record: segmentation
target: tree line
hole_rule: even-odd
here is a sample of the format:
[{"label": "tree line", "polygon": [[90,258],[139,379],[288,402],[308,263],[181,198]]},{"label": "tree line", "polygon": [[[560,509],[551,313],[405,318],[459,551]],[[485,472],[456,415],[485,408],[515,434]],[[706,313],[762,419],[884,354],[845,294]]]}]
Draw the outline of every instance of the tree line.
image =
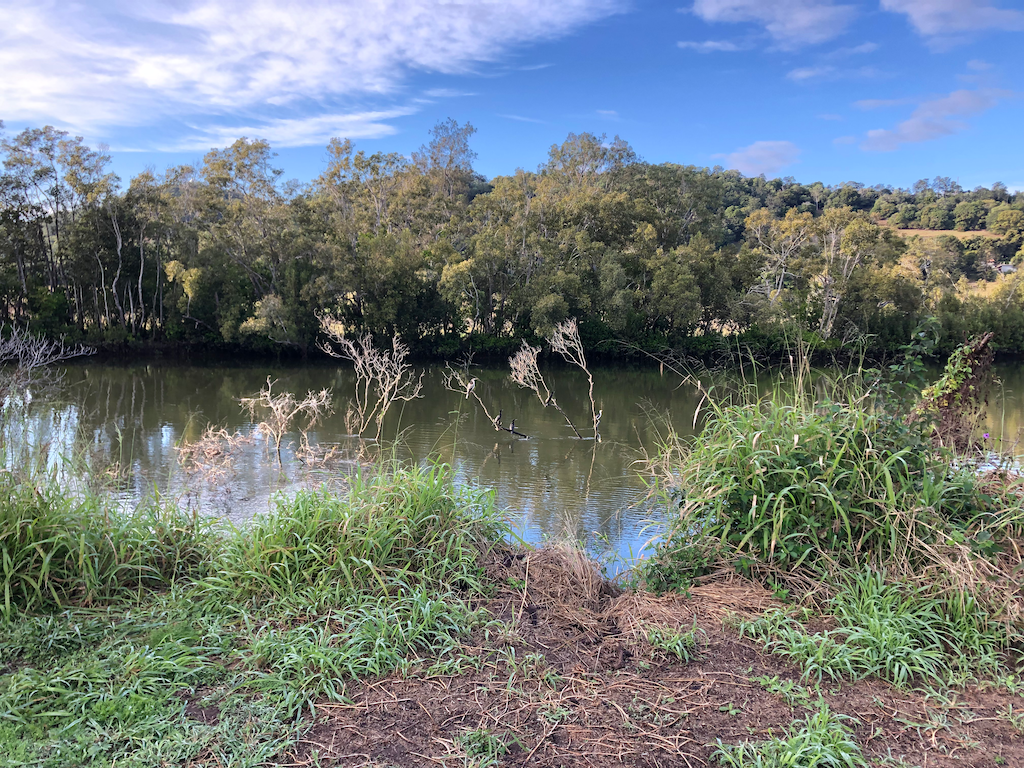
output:
[{"label": "tree line", "polygon": [[[434,126],[425,144],[409,155],[358,150],[350,140],[332,139],[321,175],[306,185],[283,180],[267,141],[244,139],[206,154],[201,164],[144,171],[123,186],[105,153],[52,126],[0,136],[0,308],[6,325],[92,344],[230,345],[240,350],[293,349],[304,356],[315,349],[325,318],[352,335],[399,336],[417,352],[449,356],[468,350],[503,353],[548,335],[560,322],[576,317],[587,349],[680,347],[708,351],[738,338],[765,348],[797,332],[827,347],[860,340],[881,351],[902,344],[922,316],[937,316],[950,346],[975,330],[992,329],[1000,349],[1024,353],[1024,273],[1002,274],[997,266],[1024,259],[1024,197],[999,183],[967,192],[947,177],[919,181],[911,190],[849,183],[834,186],[743,175],[726,169],[642,162],[625,140],[586,133],[568,135],[539,168],[487,180],[473,169],[472,126],[448,120]],[[906,229],[952,231],[909,235]]]}]

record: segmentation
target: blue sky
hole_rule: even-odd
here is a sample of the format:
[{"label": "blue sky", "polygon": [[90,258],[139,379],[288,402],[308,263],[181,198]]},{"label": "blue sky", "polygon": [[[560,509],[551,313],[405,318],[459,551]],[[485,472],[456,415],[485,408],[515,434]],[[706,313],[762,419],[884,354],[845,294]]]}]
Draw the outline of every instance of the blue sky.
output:
[{"label": "blue sky", "polygon": [[287,176],[307,181],[321,171],[330,137],[351,137],[362,150],[412,153],[437,121],[450,117],[476,126],[477,169],[488,177],[536,167],[569,132],[619,134],[647,161],[733,167],[748,175],[780,175],[834,184],[850,180],[908,186],[921,177],[952,176],[967,188],[999,181],[1024,190],[1024,3],[1012,0],[689,0],[677,3],[618,0],[337,1],[323,0],[94,0],[90,2],[0,0],[0,116],[9,135],[29,126],[55,125],[108,147],[124,180],[145,168],[199,161],[208,148],[225,146],[241,135],[269,139]]}]

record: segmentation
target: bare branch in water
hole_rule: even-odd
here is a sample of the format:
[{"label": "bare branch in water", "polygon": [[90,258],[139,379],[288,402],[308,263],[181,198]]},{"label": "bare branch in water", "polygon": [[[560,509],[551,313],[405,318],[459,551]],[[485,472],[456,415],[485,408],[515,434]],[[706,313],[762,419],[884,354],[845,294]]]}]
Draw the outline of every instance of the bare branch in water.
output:
[{"label": "bare branch in water", "polygon": [[446,389],[461,394],[465,394],[466,399],[474,399],[496,431],[506,431],[515,436],[524,438],[528,436],[514,429],[514,421],[507,427],[502,424],[502,410],[498,412],[497,416],[492,415],[477,391],[477,378],[469,376],[469,361],[466,361],[463,365],[457,368],[447,364],[443,376],[443,382]]},{"label": "bare branch in water", "polygon": [[260,419],[256,427],[273,441],[280,462],[280,450],[282,439],[294,420],[299,417],[305,418],[305,424],[300,429],[304,441],[309,432],[320,420],[324,416],[332,412],[330,390],[324,389],[318,392],[309,391],[304,399],[298,400],[292,392],[274,394],[272,390],[275,383],[268,377],[266,386],[256,396],[239,398],[242,409],[247,412],[252,420]]},{"label": "bare branch in water", "polygon": [[22,391],[38,376],[42,369],[57,363],[77,357],[91,355],[96,351],[84,345],[67,343],[63,338],[54,340],[45,338],[19,327],[0,325],[0,366],[11,366],[0,381],[0,406],[8,395]]},{"label": "bare branch in water", "polygon": [[519,351],[509,359],[511,379],[522,388],[533,390],[545,407],[552,406],[561,414],[578,438],[583,439],[576,427],[558,404],[553,393],[548,387],[539,369],[538,362],[540,347],[533,347],[524,341]]},{"label": "bare branch in water", "polygon": [[589,398],[591,406],[594,435],[596,441],[600,442],[599,424],[603,411],[598,411],[594,397],[594,381],[586,360],[581,338],[579,334],[578,321],[574,318],[563,322],[556,326],[549,340],[553,350],[563,357],[567,361],[581,368],[587,376],[589,385]]},{"label": "bare branch in water", "polygon": [[330,340],[319,345],[322,350],[333,357],[350,360],[353,364],[356,377],[353,398],[346,413],[346,425],[351,433],[363,435],[372,425],[376,425],[376,439],[380,440],[386,415],[395,402],[405,402],[421,397],[423,372],[417,377],[407,359],[410,349],[396,336],[392,338],[392,350],[376,348],[369,333],[354,340],[345,336],[343,324],[336,319],[320,316],[321,328]]}]

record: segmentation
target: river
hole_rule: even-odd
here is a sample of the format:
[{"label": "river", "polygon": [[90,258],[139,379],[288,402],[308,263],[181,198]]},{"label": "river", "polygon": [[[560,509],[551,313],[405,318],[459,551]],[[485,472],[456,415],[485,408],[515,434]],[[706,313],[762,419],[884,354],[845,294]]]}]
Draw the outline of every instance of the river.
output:
[{"label": "river", "polygon": [[[302,487],[340,483],[357,467],[357,453],[385,452],[413,462],[438,459],[451,465],[459,482],[492,489],[519,535],[530,541],[571,536],[615,560],[632,560],[661,528],[666,510],[648,501],[642,462],[646,451],[655,451],[669,414],[678,434],[693,435],[695,411],[701,398],[696,387],[659,368],[608,367],[595,370],[595,402],[601,412],[600,441],[594,440],[586,378],[577,368],[543,368],[547,384],[585,439],[579,440],[560,413],[508,379],[507,369],[481,368],[470,371],[477,380],[474,391],[491,412],[529,437],[521,438],[495,430],[475,399],[445,388],[442,367],[424,369],[422,397],[393,407],[383,428],[383,444],[360,442],[346,430],[344,412],[353,392],[353,372],[344,366],[98,364],[85,363],[65,369],[58,385],[14,423],[9,416],[7,445],[32,445],[32,457],[54,464],[72,461],[107,479],[107,488],[128,505],[153,492],[174,496],[181,505],[240,524],[270,506],[275,493],[292,493]],[[326,388],[332,391],[335,411],[308,433],[315,454],[301,456],[297,431],[285,434],[280,461],[239,405],[239,397],[256,395],[270,377],[276,392],[304,393]],[[1024,368],[1018,364],[997,364],[987,428],[994,443],[1015,451],[1024,423]],[[179,447],[196,442],[210,424],[242,438],[193,472],[182,471]],[[27,453],[6,461],[29,461]]]}]

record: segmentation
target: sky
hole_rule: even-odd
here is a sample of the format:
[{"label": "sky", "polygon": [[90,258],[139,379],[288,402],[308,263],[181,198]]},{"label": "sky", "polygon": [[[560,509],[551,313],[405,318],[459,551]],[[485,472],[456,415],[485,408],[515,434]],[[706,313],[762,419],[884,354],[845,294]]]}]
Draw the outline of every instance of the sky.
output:
[{"label": "sky", "polygon": [[1000,181],[1024,191],[1024,3],[1019,0],[685,0],[676,3],[635,0],[106,0],[0,0],[0,115],[8,138],[28,127],[54,126],[109,149],[115,170],[125,181],[146,168],[201,162],[204,153],[244,137],[269,140],[286,177],[308,182],[323,170],[330,138],[352,138],[358,149],[409,154],[429,140],[429,128],[448,117],[475,126],[476,170],[489,177],[537,168],[570,132],[618,135],[630,143],[642,160],[734,168],[746,175],[791,176],[803,182],[884,184],[909,188],[917,179],[949,175],[967,189]]}]

